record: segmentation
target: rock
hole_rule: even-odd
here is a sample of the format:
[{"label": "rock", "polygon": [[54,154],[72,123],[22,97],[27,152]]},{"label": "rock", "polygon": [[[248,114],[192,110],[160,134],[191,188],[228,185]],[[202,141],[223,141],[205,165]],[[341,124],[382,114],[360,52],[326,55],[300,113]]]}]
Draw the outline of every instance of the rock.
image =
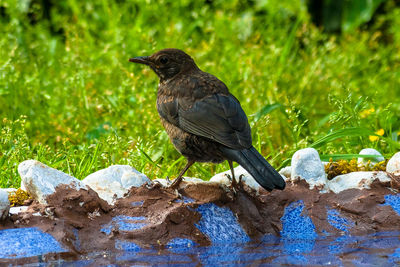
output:
[{"label": "rock", "polygon": [[[191,183],[195,184],[202,183],[206,183],[208,182],[201,179],[193,177],[183,177],[183,181],[187,183]],[[155,179],[151,182],[157,183],[157,182],[161,184],[162,186],[167,187],[175,180],[171,179],[169,184],[166,179],[162,178],[159,178]]]},{"label": "rock", "polygon": [[104,169],[100,170],[87,176],[81,181],[98,193],[99,197],[106,201],[110,204],[113,204],[116,198],[122,197],[132,187],[139,187],[145,183],[149,183],[151,182],[149,178],[132,167],[127,165],[114,165]]},{"label": "rock", "polygon": [[327,187],[329,190],[335,193],[338,193],[345,190],[353,188],[362,189],[369,189],[372,182],[376,179],[380,180],[382,182],[390,182],[391,178],[386,172],[378,171],[380,172],[373,171],[375,172],[365,172],[354,172],[337,176],[328,182]]},{"label": "rock", "polygon": [[19,189],[11,188],[3,188],[3,190],[4,190],[9,194],[14,193]]},{"label": "rock", "polygon": [[310,185],[310,189],[313,189],[315,187],[322,188],[326,185],[327,181],[326,172],[325,174],[324,166],[321,161],[318,152],[313,148],[307,148],[296,151],[292,157],[291,168],[291,180],[304,179]]},{"label": "rock", "polygon": [[[243,183],[244,183],[248,186],[253,189],[254,189],[257,193],[260,188],[260,186],[255,180],[243,167],[239,165],[238,167],[234,168],[235,179],[238,183],[239,179],[239,175],[243,175],[241,179]],[[228,170],[215,175],[210,179],[210,182],[214,182],[224,184],[228,186],[231,185],[231,181],[229,180],[227,175],[231,176],[231,170]]]},{"label": "rock", "polygon": [[204,183],[207,181],[201,180],[203,179],[192,177],[183,177],[183,181],[187,182],[188,183]]},{"label": "rock", "polygon": [[24,213],[22,212],[27,212],[27,211],[29,207],[29,206],[19,206],[15,207],[11,207],[9,211],[9,212],[11,215],[15,214]]},{"label": "rock", "polygon": [[156,178],[158,179],[155,179],[151,182],[156,183],[160,183],[162,186],[167,187],[169,185],[166,179],[160,178]]},{"label": "rock", "polygon": [[395,153],[393,156],[388,162],[386,167],[386,171],[389,172],[393,173],[397,175],[400,175],[400,152]]},{"label": "rock", "polygon": [[373,158],[358,158],[358,163],[365,164],[369,163],[367,162],[369,161],[374,164],[385,160],[381,153],[378,151],[372,148],[364,148],[366,149],[362,149],[359,153],[359,155],[376,155],[379,157]]},{"label": "rock", "polygon": [[10,207],[10,203],[8,197],[8,193],[6,190],[0,189],[0,221],[5,219],[8,215]]},{"label": "rock", "polygon": [[88,190],[85,184],[84,184],[79,180],[65,173],[47,166],[44,164],[35,160],[28,160],[19,164],[18,169],[22,181],[26,188],[26,190],[33,198],[37,200],[42,204],[47,204],[46,198],[55,192],[56,187],[62,185],[66,185],[71,188],[77,191],[81,189]]},{"label": "rock", "polygon": [[287,180],[286,178],[290,179],[291,175],[291,173],[292,167],[290,166],[288,166],[283,168],[279,171],[279,175],[280,173],[284,178],[285,176],[285,180]]}]

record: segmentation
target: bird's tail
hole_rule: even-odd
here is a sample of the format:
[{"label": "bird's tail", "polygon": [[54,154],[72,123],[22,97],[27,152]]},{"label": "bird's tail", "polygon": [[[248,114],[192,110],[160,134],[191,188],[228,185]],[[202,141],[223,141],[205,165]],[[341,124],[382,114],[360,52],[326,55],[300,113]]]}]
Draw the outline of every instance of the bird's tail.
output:
[{"label": "bird's tail", "polygon": [[285,182],[281,175],[272,167],[256,149],[252,145],[252,147],[248,149],[236,150],[225,147],[221,148],[222,153],[227,159],[238,162],[243,168],[247,170],[260,185],[267,190],[270,191],[274,189],[278,189],[283,190],[285,187]]}]

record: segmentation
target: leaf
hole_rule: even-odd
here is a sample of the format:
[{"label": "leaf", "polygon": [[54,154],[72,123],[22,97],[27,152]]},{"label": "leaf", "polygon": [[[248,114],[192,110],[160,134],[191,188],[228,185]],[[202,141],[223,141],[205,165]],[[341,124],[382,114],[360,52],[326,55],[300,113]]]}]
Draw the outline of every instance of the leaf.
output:
[{"label": "leaf", "polygon": [[352,127],[350,128],[346,128],[335,131],[330,133],[314,142],[314,143],[310,145],[310,147],[317,148],[321,147],[326,144],[333,141],[341,138],[350,137],[372,136],[376,136],[397,148],[400,148],[400,143],[392,140],[391,138],[386,138],[388,137],[381,136],[372,131],[371,130],[359,127]]},{"label": "leaf", "polygon": [[344,1],[344,5],[342,21],[342,31],[352,31],[363,23],[368,22],[372,17],[375,11],[381,3],[385,2],[387,0],[354,0],[350,1]]},{"label": "leaf", "polygon": [[382,156],[378,155],[369,155],[351,154],[327,154],[325,155],[320,155],[321,162],[322,161],[328,161],[331,159],[335,161],[340,159],[344,159],[349,160],[356,158],[363,158],[374,159]]},{"label": "leaf", "polygon": [[364,128],[354,127],[350,128],[346,128],[335,131],[330,133],[314,142],[310,147],[317,148],[321,147],[326,144],[335,140],[342,138],[356,136],[365,136],[376,135],[374,132]]},{"label": "leaf", "polygon": [[282,104],[278,103],[273,103],[275,104],[270,104],[266,105],[262,108],[255,114],[254,113],[255,118],[254,121],[257,122],[258,120],[274,110],[278,108],[284,109],[283,108],[284,106]]}]

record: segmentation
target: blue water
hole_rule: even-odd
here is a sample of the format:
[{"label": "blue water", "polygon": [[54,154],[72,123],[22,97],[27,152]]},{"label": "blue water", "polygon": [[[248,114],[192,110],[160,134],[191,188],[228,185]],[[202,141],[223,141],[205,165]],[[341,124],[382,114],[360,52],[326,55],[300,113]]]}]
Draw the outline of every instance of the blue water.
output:
[{"label": "blue water", "polygon": [[[61,259],[54,261],[42,258],[48,253],[61,254],[67,252],[68,248],[63,247],[54,237],[36,228],[25,228],[0,230],[0,263],[8,263],[18,259],[30,257],[33,262],[38,263],[42,262],[67,265],[103,265],[118,266],[122,265],[139,266],[148,265],[155,266],[249,266],[306,265],[361,266],[392,266],[400,264],[400,231],[382,232],[360,236],[354,236],[350,234],[352,228],[357,227],[356,223],[349,218],[344,217],[338,210],[327,208],[327,219],[330,224],[339,231],[339,235],[317,230],[308,214],[303,202],[299,200],[287,206],[281,219],[282,229],[280,236],[266,235],[258,240],[251,240],[239,223],[235,215],[229,208],[218,206],[212,203],[200,205],[195,210],[201,214],[201,218],[195,226],[210,240],[212,245],[204,247],[200,246],[192,240],[184,238],[176,238],[169,241],[165,248],[161,249],[153,247],[142,247],[135,243],[128,240],[115,239],[115,248],[118,252],[94,251],[75,260]],[[136,231],[146,226],[148,222],[146,217],[132,217],[120,215],[113,218],[109,223],[104,225],[99,234],[109,235],[113,231]],[[400,212],[400,194],[384,196],[386,201],[383,205],[390,205],[396,212]],[[81,245],[78,238],[78,230],[74,230],[75,237],[74,246],[79,249]]]},{"label": "blue water", "polygon": [[217,243],[211,246],[205,247],[198,246],[191,240],[179,238],[171,241],[165,249],[143,248],[132,242],[117,240],[116,247],[120,252],[114,253],[94,252],[79,259],[72,261],[67,260],[54,262],[46,260],[47,264],[56,263],[65,266],[107,265],[114,266],[197,266],[201,265],[206,266],[261,266],[296,265],[301,266],[308,265],[355,266],[392,266],[400,264],[400,232],[385,232],[362,236],[331,236],[317,237],[311,244],[309,240],[290,240],[271,235],[267,235],[259,241],[252,241],[244,243]]}]

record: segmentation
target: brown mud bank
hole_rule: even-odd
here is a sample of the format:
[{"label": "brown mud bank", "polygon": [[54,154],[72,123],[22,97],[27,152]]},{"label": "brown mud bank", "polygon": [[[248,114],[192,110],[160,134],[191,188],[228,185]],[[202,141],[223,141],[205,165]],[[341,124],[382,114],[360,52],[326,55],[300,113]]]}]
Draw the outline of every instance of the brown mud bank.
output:
[{"label": "brown mud bank", "polygon": [[301,220],[310,218],[312,223],[307,226],[318,235],[327,233],[336,234],[347,233],[357,235],[381,231],[395,231],[400,229],[400,218],[396,210],[396,203],[386,203],[389,196],[396,196],[390,184],[377,181],[373,182],[370,189],[348,189],[337,194],[331,193],[322,194],[316,189],[310,190],[307,182],[299,181],[287,185],[286,190],[269,192],[263,191],[257,193],[245,185],[235,190],[217,183],[183,183],[178,193],[170,189],[155,186],[151,188],[144,186],[132,189],[112,206],[101,200],[93,190],[73,190],[67,187],[58,187],[55,193],[48,197],[46,206],[33,202],[26,212],[12,215],[4,222],[0,224],[0,230],[13,228],[36,227],[51,235],[66,249],[69,256],[84,255],[94,251],[114,251],[118,249],[117,242],[125,241],[134,243],[141,247],[164,248],[172,240],[177,238],[188,239],[199,245],[210,245],[214,242],[223,241],[239,242],[258,239],[267,234],[282,235],[301,238],[301,232],[308,231]]}]

